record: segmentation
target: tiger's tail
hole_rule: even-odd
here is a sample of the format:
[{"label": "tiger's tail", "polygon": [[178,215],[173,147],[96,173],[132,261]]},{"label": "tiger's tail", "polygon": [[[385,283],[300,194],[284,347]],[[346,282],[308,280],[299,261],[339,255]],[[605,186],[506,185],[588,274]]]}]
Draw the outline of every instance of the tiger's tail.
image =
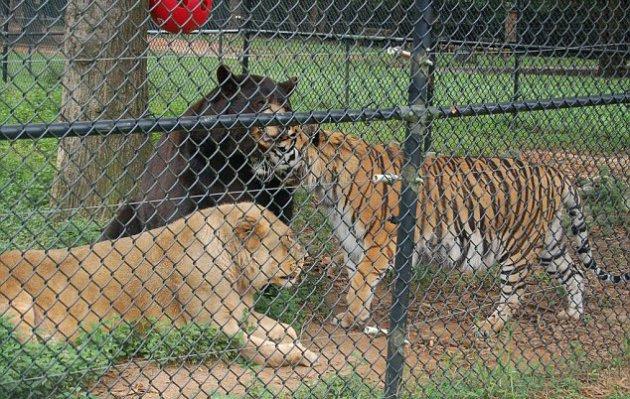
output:
[{"label": "tiger's tail", "polygon": [[563,203],[568,212],[571,222],[571,229],[576,241],[578,256],[584,267],[593,271],[599,279],[616,284],[622,282],[626,282],[630,281],[630,271],[616,276],[600,268],[596,263],[593,257],[592,251],[589,244],[588,233],[580,197],[574,185],[567,182],[563,194]]}]

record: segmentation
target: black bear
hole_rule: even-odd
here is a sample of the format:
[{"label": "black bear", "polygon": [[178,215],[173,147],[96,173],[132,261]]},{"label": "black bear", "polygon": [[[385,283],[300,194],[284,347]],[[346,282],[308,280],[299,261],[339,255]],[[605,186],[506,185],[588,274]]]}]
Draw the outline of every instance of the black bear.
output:
[{"label": "black bear", "polygon": [[[115,217],[103,231],[100,240],[114,239],[139,233],[144,230],[162,226],[193,211],[228,202],[253,201],[266,207],[287,223],[292,217],[292,189],[283,187],[281,180],[262,181],[255,176],[248,162],[249,157],[257,148],[248,128],[236,125],[228,128],[217,127],[208,131],[185,132],[181,131],[166,134],[159,140],[143,174],[139,178],[139,192],[119,209]],[[251,113],[263,112],[272,105],[285,111],[292,111],[289,98],[298,81],[295,77],[279,83],[267,77],[252,75],[239,75],[232,73],[226,66],[220,65],[217,70],[218,86],[188,110],[185,116]]]}]

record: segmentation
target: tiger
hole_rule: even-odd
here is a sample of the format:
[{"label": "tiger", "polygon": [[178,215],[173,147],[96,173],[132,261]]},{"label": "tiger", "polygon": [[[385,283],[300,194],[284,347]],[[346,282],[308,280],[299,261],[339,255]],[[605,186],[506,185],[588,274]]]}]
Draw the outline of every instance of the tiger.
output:
[{"label": "tiger", "polygon": [[[584,312],[584,273],[574,263],[564,243],[563,212],[568,211],[577,246],[577,254],[584,267],[591,270],[602,280],[613,283],[630,282],[630,273],[614,275],[599,268],[593,257],[581,201],[576,188],[561,171],[553,167],[534,164],[511,158],[433,156],[426,157],[420,169],[415,237],[414,265],[421,254],[440,254],[452,264],[466,270],[483,270],[500,263],[500,299],[492,314],[475,326],[481,336],[490,336],[499,332],[518,308],[526,286],[526,278],[534,265],[540,264],[567,292],[568,306],[558,314],[560,319],[579,319]],[[260,176],[276,175],[282,178],[293,176],[314,193],[316,207],[326,214],[343,249],[351,286],[346,295],[347,309],[334,317],[334,322],[345,328],[358,327],[370,318],[370,307],[376,286],[393,263],[397,238],[396,231],[401,181],[375,182],[377,176],[400,176],[404,156],[398,144],[371,144],[353,135],[322,130],[311,133],[299,128],[285,128],[270,132],[252,131],[265,159],[256,160],[254,170]]]}]

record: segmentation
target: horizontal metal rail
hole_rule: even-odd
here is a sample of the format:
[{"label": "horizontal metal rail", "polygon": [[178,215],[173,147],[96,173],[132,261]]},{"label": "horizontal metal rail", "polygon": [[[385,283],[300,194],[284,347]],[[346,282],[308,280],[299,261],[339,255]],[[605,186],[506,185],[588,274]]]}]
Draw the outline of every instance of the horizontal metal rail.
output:
[{"label": "horizontal metal rail", "polygon": [[339,109],[322,111],[269,114],[238,114],[211,116],[196,116],[173,118],[150,118],[72,122],[4,125],[0,127],[0,140],[34,139],[45,138],[117,134],[187,131],[199,131],[212,129],[218,127],[230,128],[238,125],[246,127],[280,125],[289,126],[307,124],[336,123],[416,118],[424,111],[436,119],[488,115],[522,112],[620,104],[630,103],[630,93],[619,94],[538,100],[443,107],[431,107],[422,109],[404,106],[391,108],[359,110]]},{"label": "horizontal metal rail", "polygon": [[[295,37],[318,38],[326,40],[366,40],[379,41],[396,42],[409,41],[407,37],[387,36],[350,34],[343,34],[319,32],[299,31],[277,30],[259,29],[255,29],[256,34],[270,35],[284,38],[291,37]],[[239,33],[245,30],[241,29],[201,29],[190,32],[191,35],[198,34],[214,34]],[[166,30],[148,30],[148,34],[154,35],[163,34],[169,34]]]},{"label": "horizontal metal rail", "polygon": [[[566,52],[573,53],[577,52],[593,54],[606,53],[628,53],[627,43],[612,43],[576,46],[555,46],[519,43],[513,43],[498,41],[468,40],[461,40],[443,37],[436,40],[438,46],[462,46],[477,47],[486,50],[508,49],[513,52],[520,52],[531,55],[547,53],[562,53]],[[327,33],[321,32],[274,30],[258,29],[257,33],[285,38],[301,37],[312,38],[319,38],[325,40],[347,40],[351,41],[362,40],[393,42],[411,42],[411,37]],[[14,37],[35,36],[63,36],[65,31],[50,31],[42,32],[5,32],[4,35],[10,39]],[[186,36],[201,36],[205,34],[239,34],[244,30],[233,28],[224,29],[201,29],[193,31]],[[167,31],[156,29],[147,29],[147,35],[173,35]],[[9,45],[17,44],[12,42],[9,40]]]},{"label": "horizontal metal rail", "polygon": [[0,140],[31,139],[50,137],[61,137],[158,132],[170,132],[182,130],[189,131],[198,131],[212,129],[218,127],[230,128],[238,125],[245,126],[297,125],[315,123],[336,123],[375,120],[402,119],[399,115],[400,107],[376,110],[346,110],[342,109],[326,111],[268,114],[235,114],[212,116],[194,116],[174,118],[151,118],[89,121],[42,124],[7,125],[0,127]]},{"label": "horizontal metal rail", "polygon": [[565,53],[587,53],[591,54],[608,53],[628,53],[628,47],[627,43],[613,43],[573,46],[555,46],[497,41],[467,40],[461,40],[446,38],[442,38],[438,40],[438,45],[477,47],[485,51],[494,50],[508,50],[528,55],[535,55],[539,54],[565,56]]},{"label": "horizontal metal rail", "polygon": [[618,94],[565,98],[523,101],[519,102],[511,102],[488,104],[470,105],[443,107],[430,111],[433,116],[441,119],[448,118],[487,115],[505,114],[508,113],[563,109],[620,104],[626,104],[630,103],[630,93]]}]

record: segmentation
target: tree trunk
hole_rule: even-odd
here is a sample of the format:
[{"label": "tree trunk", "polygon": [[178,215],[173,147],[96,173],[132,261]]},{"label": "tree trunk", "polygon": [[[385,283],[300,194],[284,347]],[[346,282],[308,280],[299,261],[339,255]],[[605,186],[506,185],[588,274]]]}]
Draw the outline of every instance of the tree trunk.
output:
[{"label": "tree trunk", "polygon": [[[518,41],[518,34],[517,30],[518,16],[519,10],[515,7],[517,7],[517,1],[508,1],[505,5],[507,9],[504,24],[504,40],[506,44],[515,43]],[[503,56],[506,61],[511,55],[511,51],[509,47],[505,47],[503,51]]]},{"label": "tree trunk", "polygon": [[[67,62],[62,82],[63,88],[61,118],[66,121],[129,118],[144,117],[147,105],[146,26],[147,11],[145,2],[133,0],[118,0],[114,2],[107,0],[70,0],[66,10],[66,30],[64,51]],[[60,140],[57,158],[57,174],[54,180],[51,195],[51,205],[61,210],[63,217],[73,212],[68,209],[78,208],[80,214],[96,217],[104,217],[113,214],[118,203],[129,197],[135,188],[135,179],[142,172],[149,154],[150,147],[147,134],[112,134],[105,136],[73,137]]]},{"label": "tree trunk", "polygon": [[313,1],[306,7],[310,7],[309,12],[309,21],[311,26],[312,32],[320,32],[319,26],[318,21],[319,23],[319,12],[318,5],[317,1]]},{"label": "tree trunk", "polygon": [[623,77],[627,76],[628,68],[626,64],[628,60],[628,53],[624,46],[627,41],[627,28],[630,21],[629,14],[625,9],[622,1],[618,0],[606,0],[603,5],[600,16],[597,20],[599,25],[600,39],[600,43],[614,47],[614,50],[605,49],[598,57],[598,65],[600,74],[605,77]]},{"label": "tree trunk", "polygon": [[243,26],[243,22],[245,17],[245,7],[244,2],[247,0],[228,0],[229,12],[229,20],[228,27],[232,29],[239,29]]}]

